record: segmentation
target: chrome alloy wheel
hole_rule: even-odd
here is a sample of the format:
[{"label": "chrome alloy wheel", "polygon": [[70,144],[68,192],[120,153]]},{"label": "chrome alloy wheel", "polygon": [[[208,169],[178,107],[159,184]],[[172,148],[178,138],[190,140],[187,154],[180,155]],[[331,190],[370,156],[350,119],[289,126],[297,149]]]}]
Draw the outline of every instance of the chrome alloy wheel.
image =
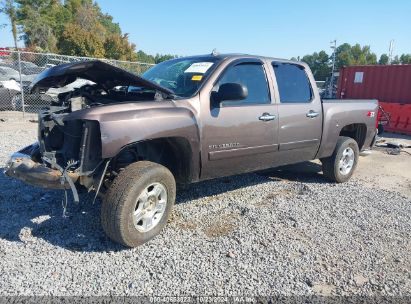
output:
[{"label": "chrome alloy wheel", "polygon": [[347,147],[343,152],[339,162],[339,170],[341,174],[346,175],[350,173],[354,165],[355,155],[353,149],[349,147]]},{"label": "chrome alloy wheel", "polygon": [[146,187],[139,196],[136,202],[136,206],[133,215],[133,220],[135,228],[139,231],[144,233],[154,228],[160,221],[165,212],[167,201],[167,191],[164,185],[158,183],[154,183]]}]

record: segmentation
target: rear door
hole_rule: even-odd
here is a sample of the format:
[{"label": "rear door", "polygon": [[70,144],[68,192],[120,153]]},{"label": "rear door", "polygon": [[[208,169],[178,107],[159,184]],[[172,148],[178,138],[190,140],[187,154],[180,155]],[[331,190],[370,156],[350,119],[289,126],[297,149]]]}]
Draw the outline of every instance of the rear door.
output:
[{"label": "rear door", "polygon": [[[202,178],[209,178],[240,173],[265,168],[272,166],[278,149],[278,135],[277,105],[272,102],[273,98],[268,83],[267,68],[262,61],[255,59],[242,59],[233,62],[224,69],[213,85],[211,91],[201,96],[204,104],[209,104],[210,108],[203,114],[202,155]],[[239,83],[247,87],[248,95],[246,99],[234,101],[225,101],[216,105],[213,101],[213,95],[223,83]]]},{"label": "rear door", "polygon": [[279,150],[281,159],[278,163],[292,163],[292,162],[309,160],[314,158],[320,145],[322,130],[322,109],[321,100],[318,93],[312,88],[310,78],[311,73],[307,73],[304,65],[295,64],[286,62],[277,62],[273,61],[272,66],[276,81],[277,91],[279,98],[278,110],[279,116]]}]

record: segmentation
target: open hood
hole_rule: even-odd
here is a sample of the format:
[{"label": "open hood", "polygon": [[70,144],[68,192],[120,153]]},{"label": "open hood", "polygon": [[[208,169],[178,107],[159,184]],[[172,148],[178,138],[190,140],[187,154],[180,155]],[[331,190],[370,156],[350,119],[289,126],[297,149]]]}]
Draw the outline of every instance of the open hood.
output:
[{"label": "open hood", "polygon": [[142,78],[136,75],[114,66],[98,60],[93,60],[59,65],[45,70],[35,78],[30,87],[30,91],[37,89],[44,89],[64,87],[79,78],[89,80],[99,85],[104,89],[111,89],[116,86],[133,86],[142,87],[159,91],[169,95],[174,93],[172,91],[157,84]]}]

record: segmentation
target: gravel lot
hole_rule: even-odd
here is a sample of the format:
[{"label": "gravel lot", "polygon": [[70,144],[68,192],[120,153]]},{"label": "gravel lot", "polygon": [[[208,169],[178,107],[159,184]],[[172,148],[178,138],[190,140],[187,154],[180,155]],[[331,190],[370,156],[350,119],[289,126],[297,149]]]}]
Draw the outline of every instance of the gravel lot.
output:
[{"label": "gravel lot", "polygon": [[[99,222],[100,202],[92,205],[85,196],[79,205],[70,204],[67,218],[62,217],[61,192],[34,188],[0,174],[0,295],[225,295],[242,293],[248,295],[366,295],[411,296],[411,203],[410,196],[365,185],[361,179],[355,178],[349,183],[337,185],[326,182],[320,174],[303,172],[290,174],[283,170],[274,170],[269,172],[250,174],[200,183],[179,194],[176,207],[169,224],[161,235],[145,245],[135,249],[126,249],[111,242],[105,237]],[[6,123],[0,123],[0,167],[4,167],[9,154],[34,140],[36,133],[35,127],[17,131],[3,127]],[[314,167],[319,164],[309,163]]]}]

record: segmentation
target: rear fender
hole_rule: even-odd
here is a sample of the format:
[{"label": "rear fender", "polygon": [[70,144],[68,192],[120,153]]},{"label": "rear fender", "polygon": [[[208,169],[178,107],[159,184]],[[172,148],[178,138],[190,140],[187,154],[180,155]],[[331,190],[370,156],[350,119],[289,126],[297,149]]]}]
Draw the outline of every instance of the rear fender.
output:
[{"label": "rear fender", "polygon": [[360,124],[366,126],[366,132],[362,147],[367,148],[371,146],[375,133],[375,123],[376,117],[367,117],[367,112],[374,111],[376,116],[378,104],[367,100],[366,102],[354,101],[353,102],[341,100],[341,105],[334,101],[329,103],[323,101],[323,115],[324,119],[323,124],[323,131],[320,148],[317,154],[316,158],[324,158],[332,155],[341,132],[344,127],[355,124]]}]

